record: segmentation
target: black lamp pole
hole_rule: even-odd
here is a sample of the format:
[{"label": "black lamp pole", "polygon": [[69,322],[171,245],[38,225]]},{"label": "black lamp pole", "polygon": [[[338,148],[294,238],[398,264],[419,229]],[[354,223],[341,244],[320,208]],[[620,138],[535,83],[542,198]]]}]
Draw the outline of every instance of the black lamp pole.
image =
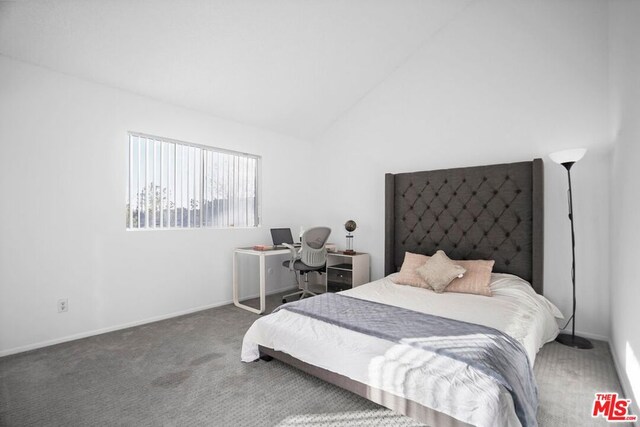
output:
[{"label": "black lamp pole", "polygon": [[561,164],[567,169],[569,187],[568,192],[569,214],[568,214],[571,224],[572,254],[572,268],[571,272],[573,291],[573,306],[572,315],[570,319],[572,323],[572,334],[559,334],[556,341],[562,344],[576,348],[583,349],[589,349],[593,348],[592,343],[587,339],[575,335],[575,323],[576,301],[576,289],[575,266],[575,237],[573,211],[572,196],[572,189],[570,169],[575,162],[566,162]]}]

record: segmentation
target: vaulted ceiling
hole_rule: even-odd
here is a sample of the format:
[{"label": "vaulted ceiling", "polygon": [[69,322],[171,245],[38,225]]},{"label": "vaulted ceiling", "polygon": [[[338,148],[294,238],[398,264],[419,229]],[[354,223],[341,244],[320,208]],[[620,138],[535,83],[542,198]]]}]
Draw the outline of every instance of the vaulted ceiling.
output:
[{"label": "vaulted ceiling", "polygon": [[0,1],[0,54],[106,85],[241,122],[306,139],[314,139],[408,59],[412,54],[450,22],[469,4],[470,0],[391,1],[357,0],[329,0],[315,1],[285,0],[227,1],[193,0],[104,1],[100,0],[70,1]]}]

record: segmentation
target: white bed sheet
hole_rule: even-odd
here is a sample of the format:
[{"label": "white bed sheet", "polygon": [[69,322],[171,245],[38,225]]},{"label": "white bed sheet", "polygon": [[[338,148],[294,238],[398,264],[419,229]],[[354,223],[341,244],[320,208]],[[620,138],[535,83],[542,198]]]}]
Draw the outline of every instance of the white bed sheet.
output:
[{"label": "white bed sheet", "polygon": [[[302,361],[348,377],[354,380],[414,401],[468,423],[480,426],[519,426],[510,394],[490,378],[469,369],[460,362],[403,344],[398,344],[349,330],[285,310],[257,319],[244,336],[241,359],[245,362],[255,361],[259,356],[258,345],[284,352]],[[438,294],[428,290],[394,284],[393,275],[343,292],[345,295],[402,307],[413,310],[492,327],[511,336],[523,345],[533,366],[537,351],[547,342],[552,341],[559,334],[555,317],[563,317],[558,309],[542,296],[536,294],[528,283],[516,276],[501,274],[492,274],[492,297],[455,293]]]}]

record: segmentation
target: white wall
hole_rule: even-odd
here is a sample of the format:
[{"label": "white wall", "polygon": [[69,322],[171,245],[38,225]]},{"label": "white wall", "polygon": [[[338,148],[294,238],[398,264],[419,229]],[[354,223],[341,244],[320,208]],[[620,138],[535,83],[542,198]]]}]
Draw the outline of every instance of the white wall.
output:
[{"label": "white wall", "polygon": [[546,174],[545,293],[566,315],[571,313],[570,234],[566,200],[566,174],[562,168],[550,162],[545,155],[558,149],[585,146],[592,148],[585,159],[574,168],[575,203],[578,246],[577,253],[578,300],[577,329],[587,335],[602,338],[609,335],[608,280],[606,253],[608,246],[608,209],[606,196],[610,171],[609,154],[605,145],[608,135],[607,4],[600,2],[539,2],[483,1],[474,4],[433,38],[330,128],[319,141],[331,163],[321,167],[326,179],[318,189],[330,203],[318,210],[316,220],[326,219],[338,231],[346,219],[353,218],[360,224],[355,234],[355,249],[372,253],[372,273],[375,278],[383,275],[384,172],[402,172],[528,160],[544,156]]},{"label": "white wall", "polygon": [[[231,297],[231,254],[234,247],[270,241],[269,228],[273,226],[293,226],[295,231],[303,221],[305,201],[290,180],[291,169],[308,150],[308,143],[165,104],[0,57],[0,204],[0,355],[58,340],[230,301]],[[218,229],[126,232],[125,227],[125,208],[128,153],[126,133],[130,130],[262,155],[263,176],[262,207],[263,227],[258,229]],[[270,290],[293,285],[292,276],[274,261],[274,275],[269,278]],[[69,298],[69,313],[57,314],[57,301],[61,298]]]},{"label": "white wall", "polygon": [[615,360],[627,395],[637,404],[640,397],[640,312],[638,306],[640,299],[640,283],[638,279],[638,263],[640,235],[639,215],[640,209],[640,170],[638,166],[640,159],[640,28],[640,3],[628,1],[613,1],[610,6],[611,94],[611,120],[613,137],[616,141],[613,156],[612,176],[611,235],[611,342]]}]

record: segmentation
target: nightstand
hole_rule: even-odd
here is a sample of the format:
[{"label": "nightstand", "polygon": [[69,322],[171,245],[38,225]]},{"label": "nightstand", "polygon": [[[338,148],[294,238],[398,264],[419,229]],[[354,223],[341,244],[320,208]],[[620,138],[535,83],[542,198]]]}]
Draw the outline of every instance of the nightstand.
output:
[{"label": "nightstand", "polygon": [[357,253],[354,255],[347,255],[340,252],[336,252],[327,254],[325,282],[327,292],[337,292],[349,289],[370,282],[370,261],[369,254],[365,253]]}]

